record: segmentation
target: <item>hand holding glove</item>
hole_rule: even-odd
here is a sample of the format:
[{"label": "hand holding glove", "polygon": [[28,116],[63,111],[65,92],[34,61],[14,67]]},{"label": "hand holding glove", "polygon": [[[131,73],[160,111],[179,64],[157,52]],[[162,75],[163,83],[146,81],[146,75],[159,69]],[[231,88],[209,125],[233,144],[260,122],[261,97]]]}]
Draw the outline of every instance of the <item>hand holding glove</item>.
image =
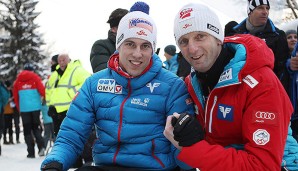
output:
[{"label": "hand holding glove", "polygon": [[174,138],[177,142],[178,141],[179,146],[184,146],[182,147],[189,146],[190,146],[204,139],[204,132],[202,127],[199,122],[194,116],[184,113],[180,115],[179,118],[173,117],[171,121],[171,123],[174,128],[173,135],[174,133]]},{"label": "hand holding glove", "polygon": [[63,165],[60,163],[56,161],[52,162],[51,162],[42,166],[41,170],[44,171],[63,171]]}]

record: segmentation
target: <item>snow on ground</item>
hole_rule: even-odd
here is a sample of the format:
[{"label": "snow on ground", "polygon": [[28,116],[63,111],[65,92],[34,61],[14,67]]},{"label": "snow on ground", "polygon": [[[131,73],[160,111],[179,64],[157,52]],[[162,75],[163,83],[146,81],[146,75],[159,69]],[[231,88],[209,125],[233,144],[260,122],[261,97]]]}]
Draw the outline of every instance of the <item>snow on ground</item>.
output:
[{"label": "snow on ground", "polygon": [[[35,150],[35,157],[37,157],[32,159],[26,157],[27,155],[27,147],[24,141],[23,134],[22,132],[20,135],[20,144],[8,145],[4,145],[3,142],[3,137],[1,140],[2,154],[0,157],[0,170],[3,171],[39,171],[40,165],[44,159],[46,157],[39,157],[37,153],[38,153],[38,149],[36,145]],[[75,169],[71,169],[68,171],[72,171]]]},{"label": "snow on ground", "polygon": [[10,145],[6,145],[2,144],[3,140],[1,140],[2,153],[0,157],[0,170],[7,171],[38,171],[40,167],[41,162],[43,161],[45,157],[39,157],[37,153],[38,151],[37,146],[36,149],[36,158],[33,159],[25,157],[27,156],[27,147],[22,136],[20,140],[22,142],[19,144]]}]

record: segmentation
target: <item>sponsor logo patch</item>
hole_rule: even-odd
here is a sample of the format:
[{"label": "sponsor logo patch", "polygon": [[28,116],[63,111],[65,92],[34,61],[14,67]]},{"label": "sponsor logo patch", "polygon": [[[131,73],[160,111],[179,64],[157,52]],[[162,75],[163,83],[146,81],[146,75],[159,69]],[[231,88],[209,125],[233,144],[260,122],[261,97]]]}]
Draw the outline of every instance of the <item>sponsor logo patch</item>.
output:
[{"label": "sponsor logo patch", "polygon": [[248,75],[244,78],[243,79],[243,80],[246,84],[252,88],[254,88],[259,82],[250,75]]},{"label": "sponsor logo patch", "polygon": [[225,70],[221,75],[219,80],[218,83],[229,80],[233,79],[232,78],[232,68]]},{"label": "sponsor logo patch", "polygon": [[117,43],[118,45],[120,41],[124,38],[124,34],[123,34],[118,38]]},{"label": "sponsor logo patch", "polygon": [[139,105],[142,106],[147,107],[148,104],[150,100],[149,98],[146,98],[143,100],[139,98],[132,98],[131,100],[131,104]]},{"label": "sponsor logo patch", "polygon": [[152,34],[153,30],[153,26],[150,22],[150,21],[147,20],[142,18],[133,18],[135,19],[131,19],[129,22],[129,29],[134,28],[140,28],[145,29],[151,32]]},{"label": "sponsor logo patch", "polygon": [[191,8],[187,8],[180,11],[180,18],[183,19],[184,19],[191,16],[191,12],[194,10]]},{"label": "sponsor logo patch", "polygon": [[226,105],[222,104],[220,104],[218,105],[219,109],[218,107],[218,111],[217,115],[218,119],[229,121],[233,121],[233,107],[231,106]]},{"label": "sponsor logo patch", "polygon": [[30,89],[32,86],[33,85],[25,84],[23,86],[22,84],[22,89]]},{"label": "sponsor logo patch", "polygon": [[210,25],[212,24],[207,23],[207,29],[208,29],[218,34],[219,34],[219,30],[216,26]]},{"label": "sponsor logo patch", "polygon": [[258,111],[253,115],[252,119],[253,117],[253,123],[259,123],[273,125],[277,124],[278,122],[277,116],[279,116],[276,113],[264,111]]},{"label": "sponsor logo patch", "polygon": [[113,79],[99,79],[98,82],[97,87],[97,91],[100,92],[105,92],[109,93],[122,94],[122,86],[120,85],[116,85],[116,81]]},{"label": "sponsor logo patch", "polygon": [[254,142],[258,145],[263,145],[267,144],[270,140],[270,134],[264,129],[260,129],[256,130],[253,134],[253,138]]}]

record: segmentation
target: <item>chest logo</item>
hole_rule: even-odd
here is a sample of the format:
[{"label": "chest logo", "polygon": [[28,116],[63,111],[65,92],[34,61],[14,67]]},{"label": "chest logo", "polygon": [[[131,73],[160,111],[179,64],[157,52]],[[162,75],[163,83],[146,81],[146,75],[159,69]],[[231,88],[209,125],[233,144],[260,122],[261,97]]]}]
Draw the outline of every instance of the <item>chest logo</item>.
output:
[{"label": "chest logo", "polygon": [[113,79],[99,79],[98,82],[97,87],[97,91],[100,92],[105,92],[110,93],[121,94],[122,92],[122,86],[120,85],[116,85],[116,81]]},{"label": "chest logo", "polygon": [[222,104],[219,104],[219,107],[217,115],[218,119],[230,121],[233,121],[233,107],[231,106],[226,105]]},{"label": "chest logo", "polygon": [[232,68],[225,70],[221,75],[219,79],[218,83],[229,80],[233,79],[232,78]]},{"label": "chest logo", "polygon": [[149,84],[148,82],[146,86],[150,89],[151,94],[152,92],[153,94],[153,92],[155,88],[160,86],[160,83],[153,83],[152,85],[151,81]]}]

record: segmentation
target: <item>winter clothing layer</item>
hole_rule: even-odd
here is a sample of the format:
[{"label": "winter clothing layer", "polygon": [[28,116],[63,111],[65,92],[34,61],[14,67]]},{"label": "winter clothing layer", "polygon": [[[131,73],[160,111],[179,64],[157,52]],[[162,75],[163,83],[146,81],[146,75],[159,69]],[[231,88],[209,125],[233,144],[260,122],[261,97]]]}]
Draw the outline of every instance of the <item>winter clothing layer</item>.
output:
[{"label": "winter clothing layer", "polygon": [[205,139],[189,147],[183,147],[178,159],[193,167],[198,168],[202,171],[231,170],[240,170],[244,171],[261,170],[279,171],[280,169],[288,130],[289,122],[293,109],[289,99],[283,87],[278,79],[272,71],[274,59],[273,53],[261,39],[247,34],[248,35],[238,35],[226,38],[224,47],[235,52],[235,55],[225,67],[215,87],[210,93],[206,102],[204,101],[200,84],[194,73],[187,77],[186,82],[190,93],[197,107],[197,117],[205,129]]},{"label": "winter clothing layer", "polygon": [[[263,31],[255,33],[254,36],[256,36],[264,40],[269,48],[273,51],[274,55],[274,68],[273,70],[282,83],[287,92],[289,91],[289,75],[286,66],[288,55],[287,55],[289,51],[286,36],[284,31],[280,30],[276,27],[274,25],[272,21],[268,18],[268,20]],[[248,18],[244,20],[238,25],[234,27],[234,28],[237,33],[244,34],[250,34],[246,27],[246,23],[248,19]]]},{"label": "winter clothing layer", "polygon": [[68,110],[69,107],[72,100],[79,89],[80,89],[84,82],[90,75],[81,65],[80,61],[76,60],[74,61],[69,63],[62,76],[59,75],[57,70],[53,72],[48,81],[47,85],[46,94],[47,94],[46,99],[48,105],[50,106],[51,105],[56,107],[57,113],[60,113],[64,111]]},{"label": "winter clothing layer", "polygon": [[297,170],[298,170],[298,154],[297,141],[293,138],[292,134],[292,130],[290,126],[289,126],[288,130],[288,134],[284,151],[284,156],[282,160],[282,166],[287,168],[288,169],[292,171]]},{"label": "winter clothing layer", "polygon": [[173,55],[171,59],[164,61],[163,63],[166,69],[170,71],[175,74],[177,74],[178,69],[179,65],[178,61],[177,60],[178,54],[174,54],[176,55]]},{"label": "winter clothing layer", "polygon": [[38,75],[31,71],[24,70],[20,73],[19,73],[14,83],[13,89],[13,93],[14,99],[17,109],[21,112],[27,112],[39,110],[41,109],[41,97],[45,97],[45,88],[40,77]]},{"label": "winter clothing layer", "polygon": [[119,54],[114,54],[109,61],[109,68],[96,73],[88,78],[73,101],[63,122],[54,146],[51,152],[43,162],[41,167],[50,162],[57,161],[63,164],[63,170],[67,170],[74,162],[76,158],[82,151],[85,143],[90,135],[93,125],[96,124],[97,139],[93,147],[93,157],[95,165],[116,165],[126,167],[132,167],[137,169],[162,170],[170,170],[175,168],[179,162],[174,155],[179,153],[176,148],[164,137],[163,133],[167,116],[171,115],[175,112],[182,113],[184,112],[193,113],[193,105],[186,88],[184,82],[175,75],[162,68],[162,63],[157,55],[153,55],[151,62],[151,66],[140,76],[133,78],[125,75],[123,70],[119,70],[118,61]]},{"label": "winter clothing layer", "polygon": [[41,110],[43,122],[45,124],[49,123],[53,123],[52,116],[51,118],[48,114],[48,108],[50,108],[46,105],[42,105]]},{"label": "winter clothing layer", "polygon": [[9,91],[5,88],[4,84],[0,82],[0,115],[3,111],[3,109],[5,105],[6,105],[8,101],[10,96]]},{"label": "winter clothing layer", "polygon": [[107,63],[111,55],[115,52],[116,48],[115,41],[116,43],[116,37],[115,33],[114,33],[109,30],[107,39],[102,39],[98,40],[93,44],[90,55],[90,62],[94,73],[96,72],[104,69],[107,68]]}]

